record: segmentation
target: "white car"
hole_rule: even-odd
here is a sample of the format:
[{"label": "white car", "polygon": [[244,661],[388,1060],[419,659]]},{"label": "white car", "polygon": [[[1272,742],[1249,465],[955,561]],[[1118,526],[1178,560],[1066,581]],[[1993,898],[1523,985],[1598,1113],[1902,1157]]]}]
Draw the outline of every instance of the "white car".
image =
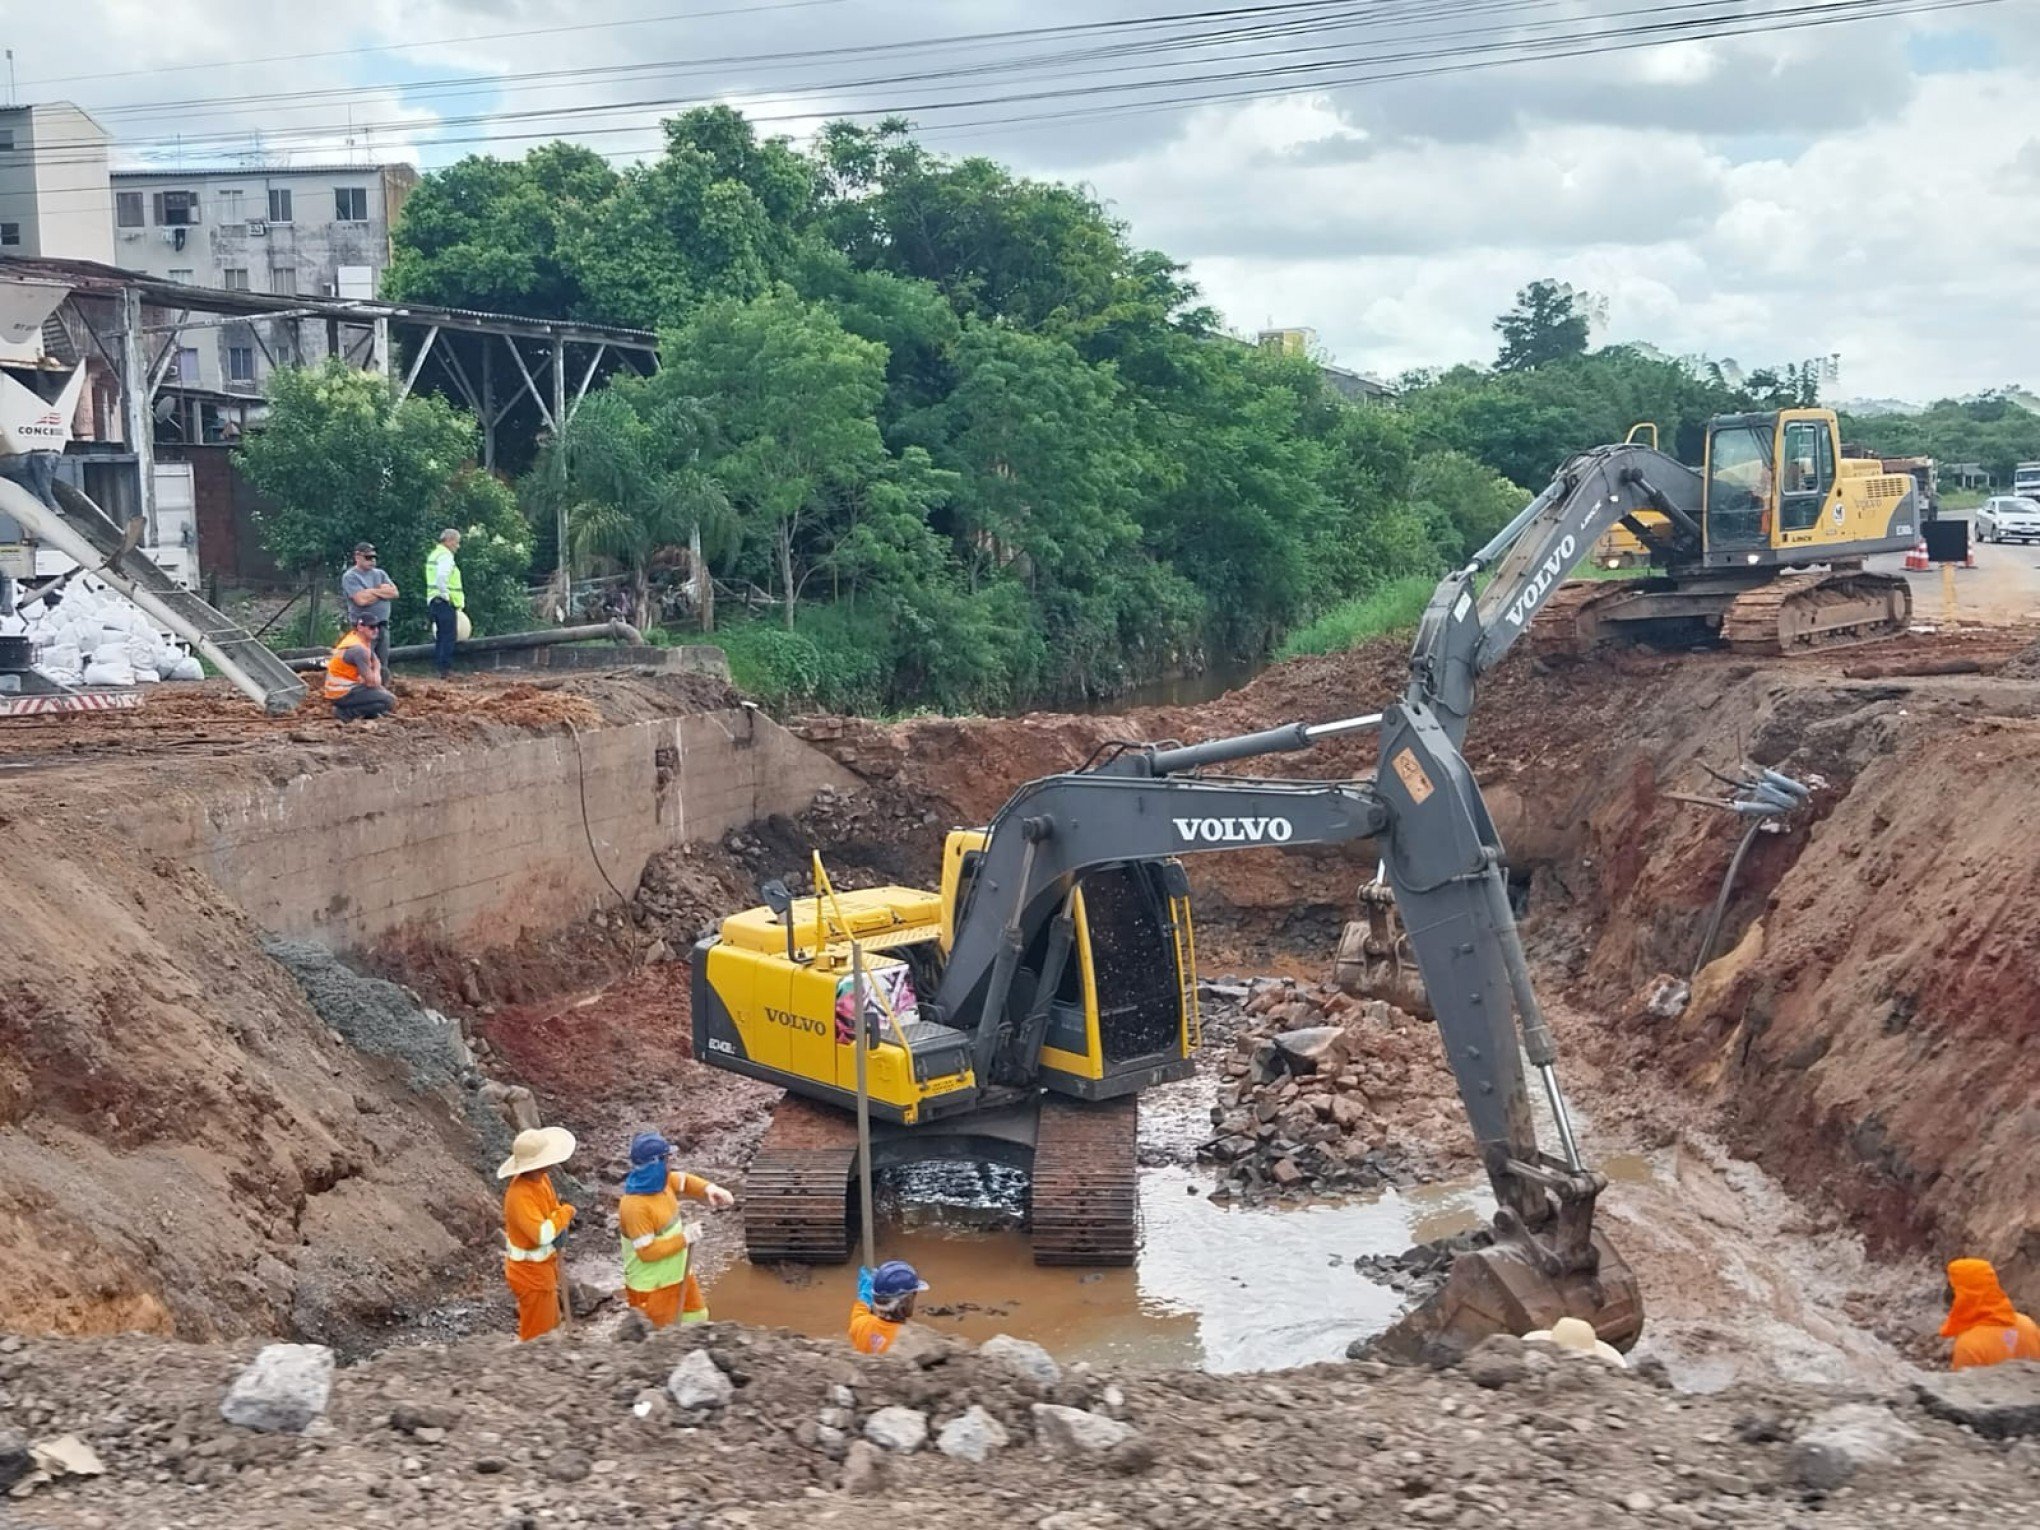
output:
[{"label": "white car", "polygon": [[2025,542],[2040,541],[2040,500],[2013,496],[1995,496],[1974,512],[1973,523],[1978,539],[1987,542],[2004,542],[2010,540]]}]

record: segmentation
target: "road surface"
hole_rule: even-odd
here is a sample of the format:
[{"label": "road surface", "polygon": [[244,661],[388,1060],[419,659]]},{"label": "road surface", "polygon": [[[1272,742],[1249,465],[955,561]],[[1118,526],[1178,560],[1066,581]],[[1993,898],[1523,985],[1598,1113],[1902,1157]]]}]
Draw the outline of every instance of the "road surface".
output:
[{"label": "road surface", "polygon": [[[1950,620],[1983,625],[2029,624],[2040,615],[2040,544],[1983,544],[1972,540],[1977,567],[1953,569],[1954,609],[1949,612],[1943,572],[1939,568],[1906,574],[1913,588],[1915,623],[1930,624]],[[1877,572],[1904,572],[1902,554],[1888,554],[1869,559],[1868,567]]]}]

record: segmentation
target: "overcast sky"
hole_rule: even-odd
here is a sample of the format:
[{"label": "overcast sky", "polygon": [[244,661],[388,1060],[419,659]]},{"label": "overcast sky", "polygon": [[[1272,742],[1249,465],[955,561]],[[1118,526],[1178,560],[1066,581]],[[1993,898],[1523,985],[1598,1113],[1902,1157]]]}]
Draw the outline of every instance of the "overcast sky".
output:
[{"label": "overcast sky", "polygon": [[[1889,8],[1893,0],[1111,0],[368,0],[321,6],[291,0],[15,0],[0,40],[14,49],[20,100],[75,99],[116,132],[128,161],[179,154],[191,166],[290,149],[301,161],[345,152],[439,164],[476,149],[515,153],[548,135],[578,138],[623,162],[653,147],[661,108],[724,98],[798,137],[826,115],[907,107],[942,150],[987,153],[1033,174],[1084,182],[1130,226],[1133,239],[1183,260],[1235,328],[1307,325],[1340,363],[1374,374],[1493,357],[1492,319],[1526,281],[1555,275],[1606,299],[1597,341],[1636,341],[1758,365],[1840,354],[1839,397],[1930,398],[2040,377],[2040,4],[2017,0],[1783,31],[1779,15]],[[1740,16],[1767,16],[1765,31],[1592,53],[1621,32]],[[1468,69],[1531,51],[1534,61]]]}]

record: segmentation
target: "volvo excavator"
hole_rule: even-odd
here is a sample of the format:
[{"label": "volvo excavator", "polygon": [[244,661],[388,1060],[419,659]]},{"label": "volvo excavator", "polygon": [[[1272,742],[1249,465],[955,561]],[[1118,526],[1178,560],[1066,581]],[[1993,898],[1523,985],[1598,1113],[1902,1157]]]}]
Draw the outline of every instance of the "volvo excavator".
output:
[{"label": "volvo excavator", "polygon": [[1612,640],[1682,644],[1721,642],[1738,651],[1779,656],[1888,637],[1905,631],[1911,615],[1911,589],[1902,576],[1868,572],[1863,563],[1870,554],[1911,549],[1932,506],[1919,477],[1882,461],[1843,455],[1833,411],[1803,408],[1720,416],[1708,421],[1701,468],[1691,468],[1658,451],[1655,424],[1634,426],[1626,442],[1573,460],[1544,495],[1564,494],[1575,463],[1608,455],[1644,492],[1599,532],[1595,560],[1608,567],[1649,565],[1646,577],[1570,584],[1550,600],[1534,644],[1546,654],[1575,653]]},{"label": "volvo excavator", "polygon": [[[1512,914],[1501,843],[1461,748],[1481,677],[1507,654],[1609,526],[1665,522],[1731,590],[1779,549],[1823,546],[1807,521],[1834,521],[1831,507],[1713,541],[1730,511],[1702,477],[1634,441],[1581,453],[1487,545],[1441,581],[1420,621],[1404,696],[1379,714],[1201,742],[1112,745],[1079,768],[1024,785],[984,827],[949,834],[938,891],[880,887],[829,899],[795,898],[773,883],[766,905],[730,916],[692,951],[693,1042],[696,1058],[788,1090],[747,1178],[745,1224],[752,1259],[839,1262],[847,1253],[858,1148],[852,1121],[856,1025],[870,1026],[868,1089],[877,1164],[941,1157],[1004,1161],[1031,1171],[1030,1231],[1038,1263],[1130,1263],[1138,1245],[1134,1100],[1145,1086],[1190,1074],[1198,1041],[1195,948],[1183,858],[1257,846],[1368,845],[1379,862],[1374,900],[1385,948],[1353,954],[1408,971],[1426,998],[1497,1203],[1491,1246],[1458,1256],[1443,1288],[1382,1338],[1382,1352],[1406,1356],[1457,1352],[1495,1332],[1521,1333],[1573,1314],[1621,1349],[1636,1341],[1644,1318],[1636,1280],[1593,1221],[1605,1179],[1583,1157]],[[1376,733],[1379,765],[1372,780],[1263,779],[1239,772],[1240,763],[1357,731]],[[1529,1103],[1532,1074],[1548,1104],[1555,1142],[1540,1143]],[[1911,533],[1895,500],[1862,542]],[[850,969],[853,939],[868,953],[863,1003]],[[1772,419],[1774,444],[1797,422]],[[1825,460],[1813,444],[1816,495]]]}]

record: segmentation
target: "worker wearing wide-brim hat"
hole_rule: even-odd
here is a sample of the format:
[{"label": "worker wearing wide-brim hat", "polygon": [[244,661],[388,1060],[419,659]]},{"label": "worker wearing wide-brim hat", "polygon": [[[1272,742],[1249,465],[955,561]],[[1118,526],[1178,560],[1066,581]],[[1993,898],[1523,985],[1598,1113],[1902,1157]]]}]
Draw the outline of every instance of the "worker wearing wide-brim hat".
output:
[{"label": "worker wearing wide-brim hat", "polygon": [[559,1200],[547,1170],[568,1160],[576,1149],[575,1137],[564,1128],[550,1127],[522,1131],[515,1137],[510,1155],[498,1167],[497,1178],[510,1180],[504,1196],[505,1280],[517,1304],[519,1340],[532,1340],[553,1329],[560,1320],[561,1276],[558,1241],[573,1219],[574,1207]]}]

